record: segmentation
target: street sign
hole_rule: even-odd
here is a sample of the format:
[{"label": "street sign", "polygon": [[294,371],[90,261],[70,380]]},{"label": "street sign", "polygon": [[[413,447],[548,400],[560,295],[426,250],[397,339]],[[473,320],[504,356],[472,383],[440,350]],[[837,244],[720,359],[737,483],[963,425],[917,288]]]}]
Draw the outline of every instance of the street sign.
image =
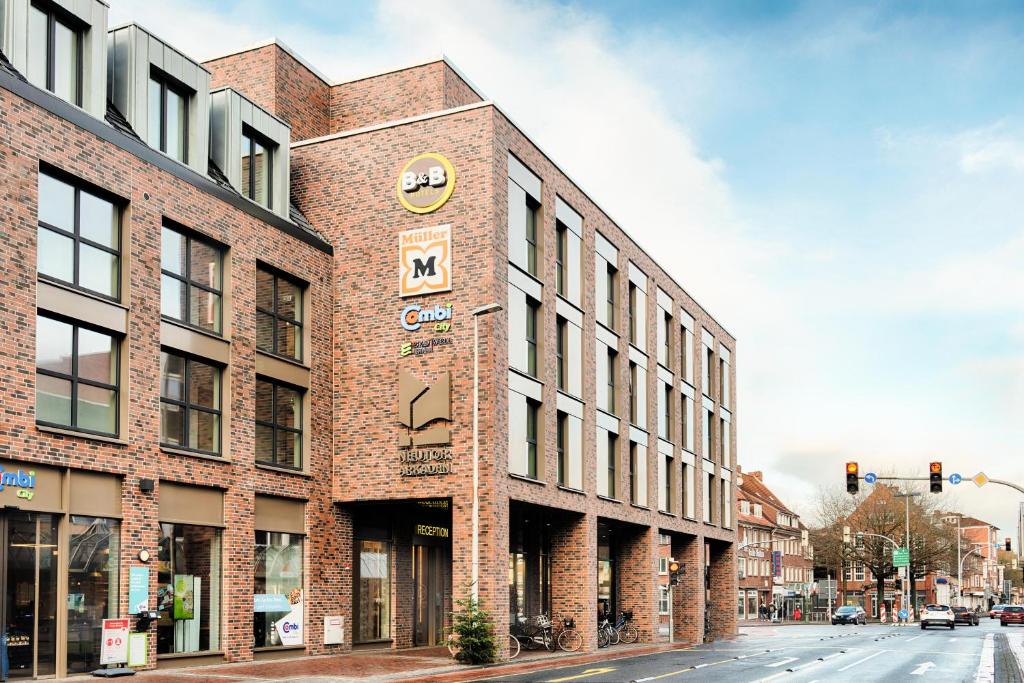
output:
[{"label": "street sign", "polygon": [[909,548],[898,548],[893,551],[893,567],[908,567],[910,562],[909,553]]},{"label": "street sign", "polygon": [[129,619],[103,619],[101,633],[101,650],[100,665],[127,663],[128,657]]},{"label": "street sign", "polygon": [[952,473],[949,477],[949,482],[953,485],[957,485],[962,482],[962,476],[958,473]]},{"label": "street sign", "polygon": [[901,609],[898,613],[898,617],[902,620],[906,620],[908,617],[908,611],[905,609]]},{"label": "street sign", "polygon": [[865,483],[870,484],[875,484],[877,480],[877,474],[873,472],[869,472],[864,475],[864,479]]},{"label": "street sign", "polygon": [[782,577],[782,551],[773,551],[771,560],[772,576],[775,577]]},{"label": "street sign", "polygon": [[990,479],[982,472],[978,472],[972,479],[975,484],[979,487],[984,486]]}]

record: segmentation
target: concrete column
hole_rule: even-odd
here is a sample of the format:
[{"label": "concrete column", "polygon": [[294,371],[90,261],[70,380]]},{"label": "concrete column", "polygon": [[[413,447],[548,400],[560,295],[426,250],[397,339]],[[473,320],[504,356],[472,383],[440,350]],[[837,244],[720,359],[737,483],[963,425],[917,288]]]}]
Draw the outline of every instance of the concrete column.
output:
[{"label": "concrete column", "polygon": [[558,620],[563,614],[575,618],[577,628],[583,636],[583,646],[580,651],[592,651],[597,649],[596,627],[597,615],[597,519],[595,515],[582,515],[552,527],[551,550],[551,588],[552,618]]},{"label": "concrete column", "polygon": [[658,534],[656,529],[648,527],[622,527],[619,536],[619,555],[618,559],[619,575],[619,601],[620,609],[633,610],[633,623],[641,633],[638,642],[654,642],[658,631],[658,577],[657,570]]},{"label": "concrete column", "polygon": [[712,609],[712,634],[715,639],[735,634],[737,630],[737,607],[736,609],[738,579],[735,567],[735,544],[712,540],[710,544],[710,574]]},{"label": "concrete column", "polygon": [[672,556],[684,565],[684,571],[679,584],[673,588],[672,606],[674,638],[676,642],[695,644],[701,642],[703,629],[704,581],[703,541],[697,537],[689,535],[672,534]]}]

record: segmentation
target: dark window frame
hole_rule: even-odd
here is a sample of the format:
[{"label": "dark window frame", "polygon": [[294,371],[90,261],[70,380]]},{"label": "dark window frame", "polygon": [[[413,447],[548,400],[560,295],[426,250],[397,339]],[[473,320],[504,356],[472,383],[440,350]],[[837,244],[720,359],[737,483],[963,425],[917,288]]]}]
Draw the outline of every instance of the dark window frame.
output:
[{"label": "dark window frame", "polygon": [[607,374],[607,402],[604,408],[607,412],[613,415],[617,415],[616,386],[615,376],[617,371],[617,360],[618,352],[613,348],[608,346],[606,362]]},{"label": "dark window frame", "polygon": [[662,455],[665,459],[665,467],[666,473],[664,485],[665,503],[664,511],[668,512],[672,512],[675,503],[673,495],[673,475],[674,457],[670,455]]},{"label": "dark window frame", "polygon": [[527,461],[527,472],[526,476],[532,479],[538,479],[539,463],[539,421],[540,403],[532,399],[527,398],[526,425]]},{"label": "dark window frame", "polygon": [[[70,318],[37,312],[36,319],[46,318],[70,325],[72,329],[71,374],[39,368],[37,357],[35,371],[37,376],[41,374],[58,379],[71,382],[70,404],[71,408],[71,424],[64,424],[36,419],[37,425],[70,430],[87,434],[117,437],[120,433],[120,408],[121,404],[120,375],[120,357],[123,338],[107,330],[87,325]],[[114,371],[115,383],[109,384],[79,377],[78,358],[78,345],[79,331],[82,327],[92,332],[109,336],[112,340],[112,352],[114,356]],[[83,428],[77,425],[78,397],[78,384],[115,391],[115,423],[113,433]],[[38,392],[38,381],[35,391]]]},{"label": "dark window frame", "polygon": [[172,158],[176,158],[167,149],[167,93],[170,91],[182,98],[185,104],[185,116],[182,122],[183,156],[181,163],[188,164],[189,141],[190,135],[188,114],[191,103],[191,99],[195,96],[194,92],[161,70],[151,66],[149,80],[157,82],[160,86],[160,130],[158,150]]},{"label": "dark window frame", "polygon": [[[271,316],[273,321],[272,330],[272,350],[268,350],[257,345],[257,350],[293,362],[303,362],[305,357],[304,326],[302,315],[305,311],[305,300],[308,284],[288,274],[258,262],[257,271],[262,271],[273,278],[273,288],[272,299],[275,310],[269,310],[256,304],[256,312]],[[296,311],[300,314],[300,318],[295,319],[279,314],[277,310],[279,298],[279,280],[284,280],[297,288],[299,299],[296,303]],[[289,323],[296,327],[299,355],[295,356],[282,353],[278,350],[279,346],[277,321]]]},{"label": "dark window frame", "polygon": [[610,498],[617,498],[618,492],[618,470],[617,463],[618,435],[608,430],[607,435],[608,442],[607,445],[608,450],[607,465],[607,496]]},{"label": "dark window frame", "polygon": [[[178,323],[200,332],[220,337],[224,337],[224,266],[226,250],[224,246],[211,239],[170,221],[164,220],[160,228],[170,230],[178,234],[186,240],[184,254],[184,275],[180,275],[164,268],[161,262],[161,276],[167,276],[185,284],[185,295],[184,306],[186,315],[190,314],[192,309],[191,305],[192,287],[220,296],[220,305],[218,309],[218,330],[212,330],[193,323],[189,320],[184,320],[161,313],[162,318]],[[221,288],[217,289],[191,279],[192,265],[192,251],[191,247],[193,240],[202,243],[216,250],[219,256],[218,270]]]},{"label": "dark window frame", "polygon": [[627,306],[629,342],[635,346],[639,345],[637,335],[636,322],[637,288],[636,284],[630,281],[628,287],[628,299]]},{"label": "dark window frame", "polygon": [[526,198],[526,224],[524,227],[524,236],[527,248],[527,264],[526,262],[527,271],[531,276],[538,277],[539,255],[540,255],[539,244],[538,217],[539,210],[541,205],[532,196],[527,193]]},{"label": "dark window frame", "polygon": [[[639,365],[630,359],[629,364],[629,423],[637,425],[638,407],[638,402],[639,398],[636,393],[637,375],[640,371]],[[641,426],[646,430],[646,425]]]},{"label": "dark window frame", "polygon": [[[248,178],[240,178],[242,195],[254,202],[263,206],[269,210],[273,210],[273,168],[278,145],[247,124],[243,124],[242,131],[242,137],[248,149],[241,150],[243,159],[247,150],[250,161]],[[262,204],[255,198],[256,178],[255,149],[256,144],[262,145],[266,158],[266,172],[267,180],[266,203]]]},{"label": "dark window frame", "polygon": [[[37,229],[40,227],[73,240],[73,281],[71,282],[46,274],[38,272],[38,253],[37,257],[37,277],[42,280],[66,286],[112,302],[120,302],[123,282],[121,245],[123,245],[123,216],[125,203],[122,198],[105,191],[53,167],[41,166],[38,175],[45,175],[72,187],[74,191],[73,210],[73,233],[39,219],[39,184],[37,175]],[[117,243],[120,248],[114,249],[81,236],[81,194],[82,190],[113,204],[117,215]],[[117,296],[110,296],[80,285],[80,247],[81,243],[115,256],[117,260]]]},{"label": "dark window frame", "polygon": [[56,41],[56,26],[58,22],[76,35],[76,90],[73,104],[79,107],[83,106],[83,50],[84,34],[87,27],[75,17],[58,6],[47,2],[32,1],[29,9],[33,8],[46,15],[47,20],[46,39],[46,90],[54,94],[56,69],[55,59]]},{"label": "dark window frame", "polygon": [[556,415],[556,446],[557,468],[557,482],[560,486],[566,484],[568,468],[567,455],[568,457],[567,438],[568,414],[560,411]]},{"label": "dark window frame", "polygon": [[567,372],[566,365],[568,321],[559,315],[556,319],[556,383],[557,389],[564,392],[567,391]]},{"label": "dark window frame", "polygon": [[606,271],[605,275],[606,279],[606,319],[607,327],[612,330],[616,330],[617,317],[616,314],[617,310],[616,297],[617,270],[611,264],[606,262]]},{"label": "dark window frame", "polygon": [[[174,405],[182,409],[182,444],[159,442],[160,447],[187,451],[216,457],[223,458],[224,423],[223,418],[224,390],[224,367],[207,359],[168,348],[160,348],[161,352],[184,359],[184,367],[182,379],[182,392],[183,400],[167,398],[164,394],[161,377],[160,398],[160,403]],[[194,404],[189,401],[189,397],[191,382],[191,364],[196,362],[210,367],[220,374],[218,386],[218,407],[214,409],[198,404]],[[217,449],[213,451],[190,447],[188,441],[191,413],[193,409],[202,412],[215,415],[218,419],[217,442]]]},{"label": "dark window frame", "polygon": [[527,348],[527,365],[526,370],[529,375],[533,377],[538,377],[539,354],[538,343],[540,320],[540,303],[530,297],[526,297],[526,314],[525,337]]},{"label": "dark window frame", "polygon": [[567,254],[567,240],[568,228],[560,222],[556,222],[556,237],[555,272],[556,294],[564,298],[567,294],[566,260]]},{"label": "dark window frame", "polygon": [[[271,446],[272,461],[256,459],[254,452],[254,462],[265,465],[299,471],[303,471],[305,453],[303,452],[304,436],[302,425],[304,418],[304,390],[293,385],[260,375],[256,379],[257,383],[262,382],[271,385],[271,414],[273,418],[272,423],[253,418],[255,425],[270,428],[272,438]],[[299,427],[288,427],[276,423],[277,413],[277,394],[280,387],[296,392],[299,399]],[[299,435],[299,465],[282,464],[277,458],[277,436],[279,431]]]},{"label": "dark window frame", "polygon": [[630,502],[635,505],[637,501],[637,459],[637,443],[631,440],[629,451],[629,484]]}]

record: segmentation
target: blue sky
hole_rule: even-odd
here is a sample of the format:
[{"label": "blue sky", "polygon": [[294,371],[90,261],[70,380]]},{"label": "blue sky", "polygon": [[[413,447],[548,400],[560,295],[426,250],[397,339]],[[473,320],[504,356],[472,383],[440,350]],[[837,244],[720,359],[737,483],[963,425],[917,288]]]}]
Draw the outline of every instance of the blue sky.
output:
[{"label": "blue sky", "polygon": [[[924,472],[930,459],[942,459],[950,470],[1024,480],[1024,202],[1024,9],[1018,3],[636,2],[551,3],[504,0],[420,4],[387,0],[344,3],[247,1],[154,3],[112,0],[112,21],[137,20],[199,59],[276,35],[333,79],[340,80],[447,54],[582,186],[737,336],[740,461],[746,469],[764,469],[767,483],[806,513],[817,485],[839,482],[844,460],[858,459],[865,468]],[[1015,534],[1016,496],[961,487],[953,502]]]}]

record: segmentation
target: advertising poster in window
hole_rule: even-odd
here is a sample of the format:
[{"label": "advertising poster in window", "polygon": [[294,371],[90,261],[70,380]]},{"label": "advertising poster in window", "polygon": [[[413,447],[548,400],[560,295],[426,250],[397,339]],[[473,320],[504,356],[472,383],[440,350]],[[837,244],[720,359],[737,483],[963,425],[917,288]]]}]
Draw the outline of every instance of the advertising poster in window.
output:
[{"label": "advertising poster in window", "polygon": [[286,646],[303,645],[303,594],[301,589],[294,589],[287,595],[291,610],[283,617],[275,622],[275,628],[282,645]]},{"label": "advertising poster in window", "polygon": [[176,574],[174,580],[173,618],[176,620],[189,620],[194,618],[194,576],[181,574]]}]

